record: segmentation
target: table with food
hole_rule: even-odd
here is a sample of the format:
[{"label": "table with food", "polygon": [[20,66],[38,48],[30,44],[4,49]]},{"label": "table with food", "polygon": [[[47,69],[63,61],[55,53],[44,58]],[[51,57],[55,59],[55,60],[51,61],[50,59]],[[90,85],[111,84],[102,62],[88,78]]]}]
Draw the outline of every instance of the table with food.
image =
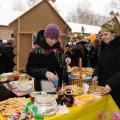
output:
[{"label": "table with food", "polygon": [[56,91],[50,91],[46,92],[42,91],[35,91],[30,93],[30,98],[19,97],[15,98],[11,98],[7,100],[0,102],[0,120],[49,120],[76,120],[85,120],[89,119],[94,120],[113,120],[113,117],[116,117],[120,111],[119,110],[119,109],[110,95],[102,95],[102,93],[103,87],[99,86],[89,86],[88,92],[83,94],[83,88],[77,85],[66,85],[61,88],[58,92]]},{"label": "table with food", "polygon": [[26,95],[35,90],[34,89],[33,81],[32,77],[28,75],[25,73],[21,73],[17,71],[13,71],[13,72],[4,73],[0,74],[0,84],[4,84],[3,85],[17,96],[21,96]]},{"label": "table with food", "polygon": [[[27,87],[25,86],[30,86],[25,79],[30,79],[30,76],[29,76],[25,74],[18,74],[14,72],[13,72],[12,76],[14,79],[18,79],[17,83],[12,79],[8,82],[10,86],[11,90],[17,94],[17,96],[21,96],[22,95],[17,93],[25,93],[29,94],[30,98],[20,97],[11,98],[7,100],[3,101],[0,102],[0,120],[52,120],[102,120],[113,120],[116,118],[120,117],[119,114],[120,111],[118,107],[112,98],[111,95],[103,95],[102,92],[104,88],[105,87],[90,84],[91,79],[90,76],[92,75],[93,69],[91,68],[83,68],[82,67],[81,72],[78,67],[72,67],[70,71],[69,72],[70,78],[71,76],[75,79],[68,80],[70,85],[65,85],[58,89],[54,89],[53,91],[33,91],[31,87]],[[3,76],[0,78],[3,78],[3,82],[5,81]],[[82,84],[79,84],[81,80]],[[8,77],[12,77],[10,76],[8,75]],[[17,92],[13,91],[16,90]],[[82,75],[82,77],[79,76]]]}]

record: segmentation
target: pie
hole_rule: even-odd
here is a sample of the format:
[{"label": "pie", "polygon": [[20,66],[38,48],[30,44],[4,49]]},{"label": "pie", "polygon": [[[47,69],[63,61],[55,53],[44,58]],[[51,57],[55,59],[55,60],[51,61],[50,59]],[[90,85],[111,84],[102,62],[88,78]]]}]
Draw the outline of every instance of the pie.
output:
[{"label": "pie", "polygon": [[92,93],[97,93],[102,94],[102,93],[104,89],[104,87],[102,86],[98,86],[94,85],[89,87],[89,91]]},{"label": "pie", "polygon": [[92,102],[96,99],[94,95],[92,94],[84,94],[80,96],[78,96],[74,97],[78,100],[78,103],[76,104],[85,105],[89,103]]},{"label": "pie", "polygon": [[72,93],[74,96],[79,95],[83,93],[83,89],[77,85],[66,85],[68,86],[64,86],[64,89],[65,93],[68,89],[72,90]]},{"label": "pie", "polygon": [[27,103],[26,99],[23,97],[19,98],[11,98],[4,101],[0,102],[0,111],[3,116],[10,116],[16,112],[23,111],[24,111],[24,108]]}]

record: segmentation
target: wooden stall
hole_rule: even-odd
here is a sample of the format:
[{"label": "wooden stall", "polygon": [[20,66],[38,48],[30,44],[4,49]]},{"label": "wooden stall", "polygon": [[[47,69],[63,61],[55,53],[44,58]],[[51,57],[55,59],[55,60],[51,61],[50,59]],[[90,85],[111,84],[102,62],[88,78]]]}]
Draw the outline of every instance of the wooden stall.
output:
[{"label": "wooden stall", "polygon": [[30,51],[32,46],[33,36],[40,30],[45,29],[46,26],[51,23],[56,23],[60,28],[62,34],[61,37],[61,43],[64,50],[66,44],[66,40],[67,35],[71,30],[71,29],[68,25],[58,13],[53,7],[47,0],[42,0],[42,1],[23,14],[16,19],[12,22],[9,25],[10,28],[14,29],[14,33],[16,37],[14,41],[14,44],[16,47],[14,51],[16,55],[15,59],[14,60],[16,64],[15,68],[13,69],[18,70],[22,68],[25,68],[27,62],[29,51]]}]

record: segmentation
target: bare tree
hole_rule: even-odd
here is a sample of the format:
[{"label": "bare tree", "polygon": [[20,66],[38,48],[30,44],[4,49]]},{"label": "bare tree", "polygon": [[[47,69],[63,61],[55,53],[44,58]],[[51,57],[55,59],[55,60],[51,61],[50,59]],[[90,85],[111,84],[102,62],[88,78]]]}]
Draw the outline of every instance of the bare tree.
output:
[{"label": "bare tree", "polygon": [[[120,0],[111,0],[109,3],[108,13],[110,13],[112,10],[114,13],[118,13],[116,12],[120,13]],[[113,16],[114,16],[114,15],[113,14]]]},{"label": "bare tree", "polygon": [[66,19],[68,20],[66,21],[80,23],[84,24],[97,25],[101,25],[105,20],[106,22],[106,17],[104,16],[98,15],[100,14],[95,14],[91,9],[91,4],[89,0],[85,0],[81,2],[80,1],[79,6],[77,6],[75,11],[73,11],[69,12],[69,13]]},{"label": "bare tree", "polygon": [[114,1],[116,0],[112,0],[111,2],[110,0],[110,7],[113,8],[118,8],[118,7],[120,4],[120,0]]},{"label": "bare tree", "polygon": [[25,11],[26,10],[25,5],[26,4],[23,4],[22,0],[15,0],[14,2],[13,0],[13,5],[12,6],[13,10],[21,11]]},{"label": "bare tree", "polygon": [[37,4],[40,0],[27,0],[27,4],[29,8],[30,8]]},{"label": "bare tree", "polygon": [[[15,10],[21,11],[25,11],[25,10],[29,9],[34,6],[39,2],[42,0],[25,0],[27,1],[23,0],[14,0],[13,3],[12,8]],[[49,2],[53,3],[57,0],[48,0]],[[56,10],[58,9],[54,6],[56,9]]]},{"label": "bare tree", "polygon": [[[29,8],[30,8],[34,6],[39,2],[42,0],[27,0],[28,9]],[[55,2],[57,0],[49,0],[47,1],[51,2],[51,4]]]}]

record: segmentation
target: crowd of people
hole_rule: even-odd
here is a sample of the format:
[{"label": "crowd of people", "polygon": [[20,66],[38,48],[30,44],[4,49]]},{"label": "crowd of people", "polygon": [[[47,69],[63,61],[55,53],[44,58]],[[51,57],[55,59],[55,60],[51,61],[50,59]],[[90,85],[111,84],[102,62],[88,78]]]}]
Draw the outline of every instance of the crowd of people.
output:
[{"label": "crowd of people", "polygon": [[98,54],[95,49],[93,45],[94,44],[89,41],[91,40],[83,40],[83,39],[75,41],[75,38],[73,38],[74,40],[74,44],[70,44],[72,43],[72,41],[68,42],[68,44],[66,46],[67,51],[66,52],[66,56],[69,56],[71,58],[71,62],[70,66],[72,67],[73,66],[78,66],[79,62],[79,58],[82,58],[82,67],[90,67],[94,68],[96,64],[97,60]]},{"label": "crowd of people", "polygon": [[[61,87],[63,81],[66,82],[67,76],[67,66],[78,66],[79,58],[82,58],[82,67],[90,67],[94,68],[94,72],[92,77],[92,83],[94,84],[98,83],[98,85],[103,86],[104,86],[103,94],[111,94],[117,105],[120,107],[120,95],[119,97],[120,89],[120,53],[119,55],[120,49],[120,37],[116,35],[117,29],[116,25],[113,21],[109,21],[107,22],[101,26],[101,30],[99,32],[99,39],[100,43],[99,47],[95,48],[95,43],[93,43],[89,40],[76,40],[73,36],[73,39],[67,43],[66,48],[66,53],[62,48],[60,42],[60,38],[61,32],[58,25],[52,23],[47,26],[46,26],[45,30],[42,30],[38,31],[37,35],[33,44],[32,49],[29,55],[26,67],[26,73],[35,78],[34,82],[34,86],[36,91],[47,90],[45,91],[52,89],[50,88],[54,88],[54,83],[57,79],[58,81],[58,87]],[[5,72],[9,72],[13,71],[13,68],[14,64],[8,71],[8,66],[5,70],[5,66],[1,66],[4,61],[2,61],[3,53],[5,53],[4,49],[2,48],[6,48],[4,44],[0,43],[0,74]],[[11,62],[6,61],[8,62],[4,64],[6,65]],[[11,55],[9,55],[5,57],[11,57]]]}]

